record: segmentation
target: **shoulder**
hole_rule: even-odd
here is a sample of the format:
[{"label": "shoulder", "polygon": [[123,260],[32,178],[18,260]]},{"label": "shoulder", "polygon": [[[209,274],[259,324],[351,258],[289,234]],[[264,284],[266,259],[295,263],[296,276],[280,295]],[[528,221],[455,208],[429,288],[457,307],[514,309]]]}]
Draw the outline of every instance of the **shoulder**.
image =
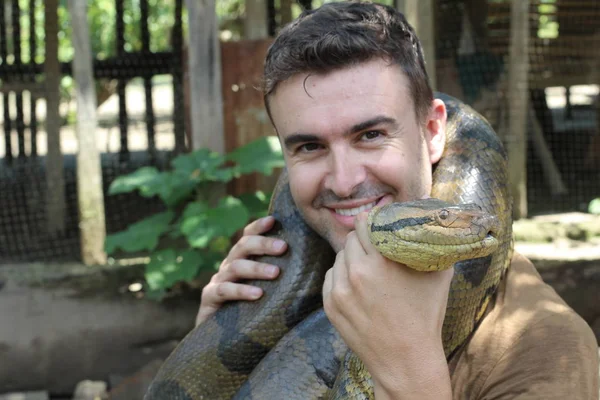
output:
[{"label": "shoulder", "polygon": [[574,312],[555,312],[549,311],[544,317],[524,327],[519,336],[514,338],[495,362],[482,387],[481,398],[576,399],[589,399],[598,397],[598,380],[599,372],[598,345],[592,331],[585,321]]},{"label": "shoulder", "polygon": [[515,253],[508,273],[499,289],[492,309],[481,323],[455,364],[457,374],[456,383],[464,386],[471,398],[528,398],[532,399],[561,398],[585,399],[598,397],[598,343],[589,325],[563,301],[553,288],[543,282],[532,263],[522,255]]}]

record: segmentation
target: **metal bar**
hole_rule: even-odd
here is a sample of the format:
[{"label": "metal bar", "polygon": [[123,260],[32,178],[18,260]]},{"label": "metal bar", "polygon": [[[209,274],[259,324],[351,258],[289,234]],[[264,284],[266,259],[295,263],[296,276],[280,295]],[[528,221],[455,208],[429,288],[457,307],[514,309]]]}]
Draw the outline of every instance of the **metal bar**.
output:
[{"label": "metal bar", "polygon": [[148,0],[141,0],[140,4],[141,18],[141,31],[142,49],[142,53],[146,54],[150,52],[150,36],[148,24],[149,13],[149,9]]},{"label": "metal bar", "polygon": [[[120,160],[125,161],[129,159],[128,138],[128,122],[126,104],[126,80],[122,79],[118,79],[117,90],[119,101],[119,116],[120,138]],[[116,34],[117,57],[121,59],[125,55],[124,24],[124,0],[115,0],[116,10]]]},{"label": "metal bar", "polygon": [[174,56],[171,63],[173,80],[174,108],[173,117],[175,137],[175,153],[178,154],[184,152],[186,147],[185,140],[185,123],[184,119],[183,88],[182,53],[183,40],[182,19],[183,0],[176,0],[175,5],[175,20],[173,30],[173,50]]},{"label": "metal bar", "polygon": [[[21,47],[21,40],[20,42],[21,35],[20,10],[18,0],[12,0],[12,9],[13,40],[14,58],[14,64],[18,67],[22,66]],[[18,157],[22,158],[26,157],[25,150],[25,129],[23,107],[23,95],[22,91],[16,91],[16,126],[18,145]],[[19,80],[23,79],[21,76]]]},{"label": "metal bar", "polygon": [[[37,118],[36,114],[37,96],[34,90],[30,90],[30,123],[29,127],[30,129],[31,151],[30,156],[38,156],[37,145]],[[36,0],[30,0],[29,5],[29,36],[30,64],[34,64],[37,50],[37,43],[35,31],[36,26],[35,19],[35,12]],[[32,82],[35,82],[35,74],[32,78]]]},{"label": "metal bar", "polygon": [[[13,159],[11,133],[12,128],[11,123],[9,102],[10,98],[7,92],[3,96],[3,108],[4,126],[5,148],[5,155],[4,157],[7,163],[11,163]],[[2,59],[2,66],[7,65],[7,59],[8,55],[7,44],[8,27],[7,20],[5,13],[4,2],[0,6],[0,56]],[[10,78],[8,75],[2,75],[3,77],[2,81],[4,86],[9,82]]]},{"label": "metal bar", "polygon": [[[144,75],[145,103],[145,110],[147,134],[148,146],[148,150],[151,160],[154,160],[156,155],[155,134],[155,119],[153,107],[152,85],[151,74]],[[142,0],[140,4],[141,12],[141,27],[142,49],[142,54],[150,54],[150,35],[148,25],[149,12],[148,9],[148,0]]]},{"label": "metal bar", "polygon": [[267,9],[268,31],[268,35],[272,37],[273,36],[275,36],[277,26],[276,21],[276,17],[275,0],[267,0]]}]

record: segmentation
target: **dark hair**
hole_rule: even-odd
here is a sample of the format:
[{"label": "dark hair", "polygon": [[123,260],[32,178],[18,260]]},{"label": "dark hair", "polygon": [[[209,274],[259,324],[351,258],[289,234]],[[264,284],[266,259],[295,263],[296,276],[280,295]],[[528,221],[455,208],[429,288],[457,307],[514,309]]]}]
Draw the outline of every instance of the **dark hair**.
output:
[{"label": "dark hair", "polygon": [[421,45],[413,29],[406,20],[403,14],[391,7],[379,4],[352,1],[328,3],[317,9],[305,11],[294,21],[284,27],[268,50],[264,66],[263,87],[265,105],[270,116],[268,98],[276,89],[278,84],[300,73],[325,73],[375,59],[380,58],[400,67],[408,78],[417,120],[421,122],[425,120],[433,98],[433,94],[428,79]]}]

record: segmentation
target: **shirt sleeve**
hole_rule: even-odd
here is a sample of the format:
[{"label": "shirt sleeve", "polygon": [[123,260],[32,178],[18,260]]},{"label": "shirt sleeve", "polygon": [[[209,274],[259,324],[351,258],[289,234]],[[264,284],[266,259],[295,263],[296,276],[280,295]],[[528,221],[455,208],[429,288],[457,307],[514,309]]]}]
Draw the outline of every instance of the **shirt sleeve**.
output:
[{"label": "shirt sleeve", "polygon": [[523,400],[527,399],[562,400],[566,399],[577,400],[599,399],[599,362],[598,344],[590,326],[579,316],[573,312],[567,316],[553,314],[530,326],[503,354],[486,379],[478,398],[484,400],[500,399]]}]

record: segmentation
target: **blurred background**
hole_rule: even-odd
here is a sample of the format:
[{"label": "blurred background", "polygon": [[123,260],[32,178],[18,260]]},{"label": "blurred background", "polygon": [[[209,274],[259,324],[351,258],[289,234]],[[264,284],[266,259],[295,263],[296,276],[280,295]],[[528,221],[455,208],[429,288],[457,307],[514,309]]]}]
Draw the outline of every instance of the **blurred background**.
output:
[{"label": "blurred background", "polygon": [[[258,91],[265,52],[278,31],[304,10],[319,7],[325,0],[89,0],[0,0],[0,400],[9,399],[9,393],[27,393],[30,399],[71,399],[75,392],[119,399],[138,399],[161,361],[193,326],[202,288],[247,222],[264,214],[283,159]],[[505,143],[509,157],[517,249],[532,259],[545,280],[600,334],[600,2],[593,0],[380,0],[403,11],[421,38],[433,87],[464,101],[486,117]]]}]

